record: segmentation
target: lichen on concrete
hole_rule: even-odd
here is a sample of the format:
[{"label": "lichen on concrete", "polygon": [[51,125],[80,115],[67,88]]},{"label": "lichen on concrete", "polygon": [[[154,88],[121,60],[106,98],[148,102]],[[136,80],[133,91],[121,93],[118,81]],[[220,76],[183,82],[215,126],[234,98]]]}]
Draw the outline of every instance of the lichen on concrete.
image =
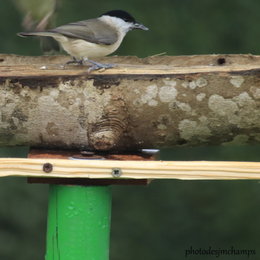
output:
[{"label": "lichen on concrete", "polygon": [[156,106],[158,103],[158,101],[156,100],[158,92],[158,88],[156,84],[152,84],[154,85],[148,85],[146,88],[145,94],[141,95],[140,100],[142,104],[148,104],[150,106]]},{"label": "lichen on concrete", "polygon": [[178,93],[177,89],[173,86],[169,86],[165,85],[167,86],[162,86],[159,90],[159,97],[160,101],[164,103],[168,103],[176,99]]},{"label": "lichen on concrete", "polygon": [[239,76],[240,75],[236,76],[231,76],[230,82],[234,87],[239,88],[241,87],[244,81],[244,77],[243,76]]},{"label": "lichen on concrete", "polygon": [[249,137],[250,136],[241,134],[239,135],[234,136],[234,138],[230,141],[228,142],[224,142],[223,145],[240,145],[247,144],[249,139]]},{"label": "lichen on concrete", "polygon": [[206,94],[204,93],[199,93],[199,95],[198,93],[196,97],[197,101],[201,102],[206,96]]},{"label": "lichen on concrete", "polygon": [[185,119],[179,123],[178,128],[180,132],[180,137],[192,143],[193,141],[198,142],[198,140],[200,140],[204,142],[208,139],[207,138],[211,136],[211,132],[208,126],[206,121],[198,122],[193,120]]},{"label": "lichen on concrete", "polygon": [[232,120],[232,118],[236,117],[236,114],[235,114],[239,109],[236,103],[230,99],[226,99],[220,95],[214,94],[210,96],[208,102],[209,109],[210,109],[216,114],[220,116],[224,116],[227,117],[228,120]]},{"label": "lichen on concrete", "polygon": [[256,99],[260,99],[260,87],[259,87],[254,86],[250,87],[250,93],[252,93],[253,97]]},{"label": "lichen on concrete", "polygon": [[207,86],[208,82],[205,78],[201,77],[198,78],[194,80],[185,81],[181,84],[182,86],[183,87],[185,88],[196,89],[198,86],[199,88]]}]

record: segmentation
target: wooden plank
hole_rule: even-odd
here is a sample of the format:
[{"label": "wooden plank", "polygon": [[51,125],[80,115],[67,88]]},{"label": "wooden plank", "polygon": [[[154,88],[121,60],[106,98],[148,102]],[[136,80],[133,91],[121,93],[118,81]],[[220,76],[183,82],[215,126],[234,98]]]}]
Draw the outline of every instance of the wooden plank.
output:
[{"label": "wooden plank", "polygon": [[163,65],[141,65],[121,64],[117,66],[108,70],[99,71],[87,72],[87,68],[83,66],[75,67],[70,67],[64,68],[58,65],[48,65],[39,67],[39,66],[32,65],[22,66],[23,65],[2,66],[0,67],[1,77],[17,78],[26,77],[52,77],[64,77],[68,76],[73,77],[101,75],[107,75],[109,76],[118,75],[122,76],[127,75],[162,75],[160,76],[169,75],[181,75],[185,74],[208,73],[218,73],[225,72],[229,73],[234,72],[242,73],[245,72],[250,73],[250,71],[259,70],[259,65],[248,65],[226,66],[219,67],[213,66],[198,66],[182,67],[178,67]]},{"label": "wooden plank", "polygon": [[157,148],[192,145],[245,144],[260,143],[260,56],[248,55],[213,55],[181,56],[177,57],[165,56],[150,57],[142,59],[134,57],[108,57],[98,61],[118,64],[115,68],[103,71],[87,72],[87,68],[83,66],[62,66],[70,58],[65,56],[55,57],[26,57],[11,55],[0,55],[0,145],[4,146],[17,145],[27,145],[31,147],[37,147],[69,149],[83,149],[103,151],[134,151],[144,148]]},{"label": "wooden plank", "polygon": [[[195,180],[222,180],[245,179],[260,179],[260,162],[249,162],[193,161],[126,161],[104,160],[77,160],[55,159],[31,159],[9,158],[0,158],[0,177],[11,176],[43,177],[72,178],[108,179],[114,178],[119,179],[129,178],[136,179],[172,179]],[[51,164],[51,171],[45,173],[43,170],[45,164]],[[113,177],[113,170],[121,171],[121,175],[118,177]]]},{"label": "wooden plank", "polygon": [[[106,153],[96,154],[93,152],[86,151],[68,150],[51,150],[37,149],[33,148],[35,149],[31,149],[28,155],[28,158],[49,159],[57,159],[92,160],[114,160],[127,161],[131,160],[140,161],[155,160],[156,158],[154,153],[137,152],[134,154],[120,154]],[[74,185],[81,185],[85,186],[94,185],[102,186],[107,185],[147,185],[152,180],[144,179],[128,179],[120,178],[100,179],[78,178],[56,178],[54,177],[50,178],[46,178],[28,177],[28,183],[40,183],[51,184]]]},{"label": "wooden plank", "polygon": [[254,55],[223,55],[219,54],[211,55],[173,56],[151,56],[143,59],[132,56],[114,56],[98,59],[99,62],[112,63],[116,65],[115,67],[108,70],[92,71],[91,73],[87,73],[87,66],[69,65],[63,66],[70,58],[67,56],[40,56],[36,57],[0,54],[0,73],[1,77],[10,77],[14,76],[18,77],[49,76],[54,76],[58,77],[63,76],[72,76],[109,75],[156,75],[179,74],[223,72],[241,72],[259,69],[260,60],[260,56]]}]

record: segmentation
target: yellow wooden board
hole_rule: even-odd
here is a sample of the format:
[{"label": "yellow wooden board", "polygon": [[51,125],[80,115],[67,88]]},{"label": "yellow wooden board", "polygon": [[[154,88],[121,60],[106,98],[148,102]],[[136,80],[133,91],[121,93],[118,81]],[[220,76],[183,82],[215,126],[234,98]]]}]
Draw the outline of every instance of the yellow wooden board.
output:
[{"label": "yellow wooden board", "polygon": [[[0,177],[11,176],[44,177],[77,178],[89,178],[93,179],[110,178],[151,179],[171,179],[194,180],[221,180],[244,179],[260,179],[260,162],[246,162],[200,161],[126,161],[104,160],[80,160],[58,159],[32,159],[10,158],[0,158]],[[50,166],[51,165],[52,171],[49,166],[47,169],[51,171],[46,173],[43,169],[46,164]],[[119,177],[114,177],[113,172],[120,172]]]}]

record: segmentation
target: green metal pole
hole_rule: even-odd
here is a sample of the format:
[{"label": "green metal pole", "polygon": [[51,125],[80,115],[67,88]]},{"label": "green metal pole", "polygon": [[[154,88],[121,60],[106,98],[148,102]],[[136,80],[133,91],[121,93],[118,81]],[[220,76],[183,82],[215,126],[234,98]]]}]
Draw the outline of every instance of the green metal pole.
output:
[{"label": "green metal pole", "polygon": [[47,236],[47,243],[46,260],[109,260],[109,255],[110,220],[111,216],[111,194],[109,186],[88,186],[50,185]]}]

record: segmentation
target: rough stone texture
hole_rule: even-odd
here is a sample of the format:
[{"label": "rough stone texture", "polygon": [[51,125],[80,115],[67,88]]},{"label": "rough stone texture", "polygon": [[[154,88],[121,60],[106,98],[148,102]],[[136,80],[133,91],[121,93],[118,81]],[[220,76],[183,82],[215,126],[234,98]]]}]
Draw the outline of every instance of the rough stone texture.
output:
[{"label": "rough stone texture", "polygon": [[99,61],[119,64],[115,68],[105,71],[88,73],[85,67],[79,66],[62,66],[70,58],[65,56],[39,57],[26,57],[2,54],[0,58],[0,145],[26,145],[42,147],[78,148],[104,150],[130,150],[140,148],[149,148],[170,147],[178,145],[228,144],[241,143],[260,143],[260,56],[244,55],[225,55],[181,56],[177,57],[161,56],[139,59],[135,57],[109,57]]}]

